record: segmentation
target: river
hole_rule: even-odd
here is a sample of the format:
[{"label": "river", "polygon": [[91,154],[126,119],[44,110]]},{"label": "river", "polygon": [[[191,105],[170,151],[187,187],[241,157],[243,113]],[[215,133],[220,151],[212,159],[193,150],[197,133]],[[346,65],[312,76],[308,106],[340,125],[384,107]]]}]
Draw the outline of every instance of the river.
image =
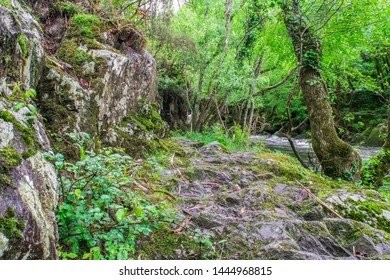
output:
[{"label": "river", "polygon": [[[283,137],[279,137],[274,135],[271,136],[267,135],[255,135],[250,138],[251,143],[262,143],[268,148],[274,151],[278,151],[294,156],[293,152],[287,138]],[[310,140],[306,139],[293,139],[294,143],[297,150],[306,163],[310,165],[310,160],[315,163],[318,164],[313,150],[311,146]],[[354,146],[364,161],[375,155],[380,151],[380,147],[358,146]]]}]

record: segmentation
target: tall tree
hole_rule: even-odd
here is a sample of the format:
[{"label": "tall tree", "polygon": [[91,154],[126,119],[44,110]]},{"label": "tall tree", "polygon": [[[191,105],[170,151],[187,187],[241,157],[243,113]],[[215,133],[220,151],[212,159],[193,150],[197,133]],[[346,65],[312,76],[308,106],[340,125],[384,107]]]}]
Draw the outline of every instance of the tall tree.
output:
[{"label": "tall tree", "polygon": [[[292,42],[295,54],[299,62],[299,70],[298,77],[304,101],[307,107],[308,111],[311,129],[311,135],[313,148],[321,164],[324,173],[332,178],[358,179],[361,167],[361,159],[359,155],[351,146],[340,139],[337,134],[333,118],[331,105],[328,98],[328,92],[326,84],[322,77],[320,62],[322,54],[321,43],[315,32],[317,31],[312,25],[314,17],[308,18],[307,14],[301,8],[300,1],[296,0],[286,0],[281,2],[281,6],[283,13],[284,22]],[[315,3],[319,6],[318,11],[322,10],[321,5],[325,7],[329,4],[324,0],[322,4]],[[313,5],[316,1],[310,1],[309,5]]]}]

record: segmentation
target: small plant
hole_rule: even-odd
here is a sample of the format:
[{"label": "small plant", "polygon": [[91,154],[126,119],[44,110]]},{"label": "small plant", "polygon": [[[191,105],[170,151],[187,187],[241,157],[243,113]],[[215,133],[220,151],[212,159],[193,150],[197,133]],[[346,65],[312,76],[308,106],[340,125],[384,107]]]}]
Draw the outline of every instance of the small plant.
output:
[{"label": "small plant", "polygon": [[[210,253],[209,251],[213,246],[214,245],[211,239],[210,235],[205,234],[199,229],[195,229],[194,240],[195,242],[199,244],[199,255],[206,258]],[[205,252],[205,250],[209,250],[208,251]]]}]

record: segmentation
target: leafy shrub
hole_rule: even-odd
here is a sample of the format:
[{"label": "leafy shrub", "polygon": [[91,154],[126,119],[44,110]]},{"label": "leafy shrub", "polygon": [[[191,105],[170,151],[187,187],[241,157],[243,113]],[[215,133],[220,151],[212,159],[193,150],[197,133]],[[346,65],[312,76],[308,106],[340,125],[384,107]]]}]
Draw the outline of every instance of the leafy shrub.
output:
[{"label": "leafy shrub", "polygon": [[97,153],[91,152],[84,152],[81,160],[75,163],[65,162],[62,155],[48,156],[55,164],[60,174],[60,202],[56,215],[59,229],[60,249],[60,256],[64,259],[74,258],[81,259],[132,259],[137,257],[136,250],[136,242],[140,237],[151,234],[154,229],[160,228],[172,223],[177,219],[182,220],[181,216],[171,202],[163,197],[164,192],[154,191],[147,186],[146,182],[153,182],[162,169],[157,160],[153,158],[143,161],[137,161],[126,155],[121,150],[106,148]]},{"label": "leafy shrub", "polygon": [[383,179],[381,174],[382,172],[381,168],[383,168],[383,161],[389,156],[390,152],[390,150],[384,150],[382,149],[379,153],[379,154],[375,156],[364,162],[363,161],[363,166],[362,171],[361,180],[360,184],[371,188],[378,188],[384,182],[381,182]]}]

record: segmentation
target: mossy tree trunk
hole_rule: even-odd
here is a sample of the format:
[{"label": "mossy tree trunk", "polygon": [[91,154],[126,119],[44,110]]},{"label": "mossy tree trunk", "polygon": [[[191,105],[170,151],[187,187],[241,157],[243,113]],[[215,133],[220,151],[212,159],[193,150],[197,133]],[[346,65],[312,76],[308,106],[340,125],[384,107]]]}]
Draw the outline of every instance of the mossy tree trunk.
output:
[{"label": "mossy tree trunk", "polygon": [[361,159],[358,153],[348,144],[341,140],[338,136],[336,131],[332,113],[331,105],[329,101],[327,88],[320,71],[321,47],[320,41],[312,31],[310,26],[306,25],[307,21],[299,8],[299,1],[293,0],[285,0],[281,6],[283,11],[284,21],[293,45],[295,54],[299,62],[299,83],[302,90],[304,101],[307,107],[310,121],[312,142],[313,148],[321,164],[324,173],[329,176],[335,178],[342,178],[350,180],[358,180],[361,167]]}]

